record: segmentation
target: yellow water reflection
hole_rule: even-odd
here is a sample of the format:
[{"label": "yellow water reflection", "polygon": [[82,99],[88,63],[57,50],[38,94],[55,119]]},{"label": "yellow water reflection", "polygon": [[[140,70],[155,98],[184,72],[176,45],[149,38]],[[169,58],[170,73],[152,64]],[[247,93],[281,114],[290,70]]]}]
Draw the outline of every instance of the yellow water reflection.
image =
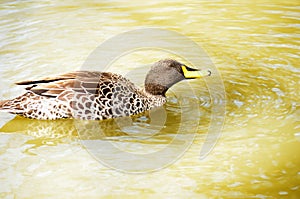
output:
[{"label": "yellow water reflection", "polygon": [[[0,198],[107,198],[126,197],[157,198],[161,197],[184,198],[300,198],[300,130],[299,49],[300,4],[298,0],[248,1],[233,1],[229,0],[213,1],[129,1],[41,1],[32,0],[28,1],[1,1],[0,6],[1,23],[0,76],[0,99],[12,98],[24,91],[12,82],[45,76],[79,69],[89,54],[105,40],[117,34],[137,28],[156,27],[176,31],[192,39],[205,49],[221,74],[226,90],[226,116],[221,138],[212,152],[203,160],[199,160],[199,154],[210,123],[211,99],[204,81],[194,81],[190,83],[197,92],[196,99],[200,106],[201,112],[191,123],[199,123],[198,132],[192,145],[182,158],[169,167],[156,172],[137,175],[122,173],[105,167],[95,160],[80,144],[73,120],[45,121],[36,121],[17,117],[2,126],[0,136]],[[132,139],[117,126],[108,122],[102,123],[108,128],[104,136],[86,134],[88,139],[103,140],[121,143],[139,151],[150,148],[156,149],[169,143],[181,120],[176,93],[184,94],[186,90],[183,84],[179,84],[168,95],[168,102],[165,107],[168,118],[166,126],[161,133],[145,141],[136,141]],[[136,66],[146,66],[160,58],[163,54],[142,51],[136,55],[126,57],[116,66],[116,72],[129,71]],[[144,117],[135,122],[143,127],[152,128]],[[139,74],[134,78],[138,82],[142,82],[145,74]],[[188,95],[185,100],[196,100]]]}]

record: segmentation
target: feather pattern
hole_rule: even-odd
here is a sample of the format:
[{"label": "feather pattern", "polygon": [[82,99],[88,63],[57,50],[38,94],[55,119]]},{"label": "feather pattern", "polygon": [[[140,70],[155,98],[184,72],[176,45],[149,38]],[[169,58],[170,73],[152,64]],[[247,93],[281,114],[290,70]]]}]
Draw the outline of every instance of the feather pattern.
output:
[{"label": "feather pattern", "polygon": [[137,87],[127,79],[117,74],[106,72],[77,71],[53,77],[49,77],[37,80],[17,82],[16,85],[24,85],[28,86],[25,94],[14,99],[1,102],[0,109],[5,110],[11,113],[18,114],[26,117],[38,119],[54,119],[74,117],[74,118],[99,120],[118,117],[131,115],[140,113],[156,106],[161,106],[165,101],[164,97],[152,95]]}]

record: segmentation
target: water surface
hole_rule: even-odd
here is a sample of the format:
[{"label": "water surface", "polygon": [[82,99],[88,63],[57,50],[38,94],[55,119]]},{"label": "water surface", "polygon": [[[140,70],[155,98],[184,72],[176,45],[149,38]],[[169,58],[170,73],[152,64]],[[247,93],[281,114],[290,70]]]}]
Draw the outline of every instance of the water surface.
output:
[{"label": "water surface", "polygon": [[[127,150],[139,151],[156,150],[169,144],[182,121],[180,106],[184,103],[198,103],[200,107],[200,115],[191,115],[194,119],[182,122],[199,125],[193,143],[184,156],[167,168],[151,173],[135,175],[118,172],[99,163],[81,146],[73,120],[43,121],[34,121],[1,113],[0,154],[0,198],[112,198],[120,196],[129,198],[138,195],[143,198],[149,197],[196,198],[216,198],[221,196],[225,198],[298,198],[300,194],[300,152],[299,71],[300,4],[298,0],[250,2],[246,1],[175,1],[171,2],[157,1],[142,2],[138,1],[38,1],[2,1],[0,5],[1,24],[0,75],[0,99],[7,99],[19,95],[24,89],[13,85],[16,81],[41,77],[80,69],[89,54],[105,40],[125,31],[148,27],[158,27],[178,32],[190,38],[204,48],[220,72],[225,86],[226,100],[217,103],[226,103],[226,115],[222,135],[214,149],[205,159],[199,161],[199,154],[209,127],[212,101],[204,80],[194,80],[190,82],[197,96],[186,93],[185,83],[177,84],[168,94],[168,102],[165,107],[167,117],[164,130],[157,135],[142,142],[129,138],[127,134],[108,122],[100,123],[106,127],[104,134],[87,134],[89,139],[122,143]],[[175,55],[154,51],[141,51],[126,56],[116,61],[114,71],[130,77],[130,71],[138,67],[146,68],[159,59]],[[144,127],[150,124],[145,117],[134,119],[134,125]],[[144,72],[137,72],[132,80],[141,85],[145,76]],[[187,127],[181,134],[190,133]],[[183,135],[178,145],[184,142]]]}]

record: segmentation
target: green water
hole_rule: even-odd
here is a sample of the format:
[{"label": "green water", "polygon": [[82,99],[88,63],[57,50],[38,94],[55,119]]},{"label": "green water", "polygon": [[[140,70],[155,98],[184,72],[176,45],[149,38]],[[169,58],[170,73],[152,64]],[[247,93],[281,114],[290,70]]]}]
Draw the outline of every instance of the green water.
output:
[{"label": "green water", "polygon": [[[30,120],[1,113],[0,146],[0,198],[115,198],[121,196],[125,198],[156,198],[160,197],[183,198],[299,198],[300,194],[300,152],[299,69],[300,5],[299,1],[194,1],[151,1],[147,2],[133,1],[33,1],[1,1],[0,6],[1,23],[0,76],[0,99],[8,99],[23,93],[23,88],[13,84],[17,81],[42,77],[80,69],[89,54],[104,41],[118,34],[139,28],[155,27],[175,31],[191,39],[204,49],[219,71],[225,87],[226,101],[215,100],[219,103],[226,103],[226,115],[221,137],[211,153],[204,160],[199,160],[199,155],[210,125],[212,101],[204,80],[194,80],[190,83],[197,96],[186,93],[186,83],[177,84],[167,95],[168,101],[164,108],[167,117],[164,129],[157,135],[142,141],[133,139],[109,121],[100,122],[105,131],[100,135],[87,132],[87,137],[80,138],[115,143],[119,143],[123,150],[144,152],[150,150],[158,150],[169,145],[182,122],[188,125],[198,124],[196,136],[191,146],[181,158],[167,167],[154,172],[142,174],[131,174],[119,172],[103,165],[93,158],[80,143],[74,120],[40,121]],[[171,55],[165,52],[140,50],[120,58],[110,69],[126,76],[138,66],[146,70],[137,73],[132,80],[140,85],[151,63]],[[198,103],[200,114],[191,115],[189,121],[182,120],[180,105],[187,102]],[[179,146],[184,142],[190,128],[182,129],[182,135],[174,146]],[[142,117],[134,120],[134,125],[151,128]],[[118,161],[118,156],[111,156],[112,160]]]}]

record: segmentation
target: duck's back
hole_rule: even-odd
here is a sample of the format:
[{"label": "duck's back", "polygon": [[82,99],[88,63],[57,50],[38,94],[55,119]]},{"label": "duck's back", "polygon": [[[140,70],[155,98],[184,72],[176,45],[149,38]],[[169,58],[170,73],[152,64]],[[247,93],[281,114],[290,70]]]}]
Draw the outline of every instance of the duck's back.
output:
[{"label": "duck's back", "polygon": [[99,120],[104,119],[137,114],[163,104],[166,98],[159,96],[154,96],[141,90],[127,79],[117,74],[106,72],[77,71],[58,76],[31,81],[18,82],[17,85],[27,85],[27,92],[23,95],[11,100],[0,102],[0,109],[27,117],[38,119],[56,119],[73,117],[74,118]]}]

